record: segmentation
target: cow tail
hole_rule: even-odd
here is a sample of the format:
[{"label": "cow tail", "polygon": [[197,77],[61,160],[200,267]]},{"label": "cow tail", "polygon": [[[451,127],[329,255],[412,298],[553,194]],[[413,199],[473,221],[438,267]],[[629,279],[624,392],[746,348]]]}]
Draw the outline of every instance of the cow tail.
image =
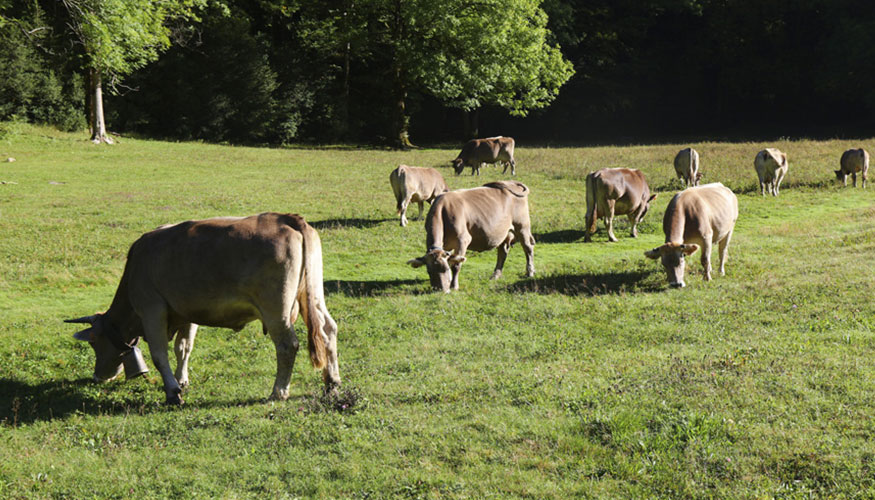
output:
[{"label": "cow tail", "polygon": [[690,179],[689,178],[689,182],[690,186],[696,186],[696,173],[693,169],[694,161],[694,150],[690,147],[689,158],[689,166],[688,170]]},{"label": "cow tail", "polygon": [[328,339],[324,332],[326,325],[336,329],[336,325],[324,305],[324,297],[321,242],[317,232],[310,225],[303,225],[303,277],[302,282],[303,292],[299,298],[302,302],[305,322],[308,329],[308,346],[311,363],[315,369],[320,370],[326,366],[328,356],[327,345]]},{"label": "cow tail", "polygon": [[589,211],[589,207],[592,207],[592,212],[591,219],[587,221],[589,223],[587,229],[588,234],[593,234],[596,232],[596,228],[598,217],[598,206],[595,194],[595,177],[593,172],[590,172],[587,176],[585,181],[587,210]]},{"label": "cow tail", "polygon": [[390,181],[396,200],[396,214],[400,214],[402,206],[403,197],[401,191],[404,184],[404,173],[400,167],[391,172],[390,177]]}]

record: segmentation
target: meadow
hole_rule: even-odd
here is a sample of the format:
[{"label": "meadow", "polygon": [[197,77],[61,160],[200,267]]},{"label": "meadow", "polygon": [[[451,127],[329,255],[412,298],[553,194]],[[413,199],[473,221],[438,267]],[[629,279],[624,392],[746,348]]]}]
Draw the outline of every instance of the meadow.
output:
[{"label": "meadow", "polygon": [[[710,143],[568,148],[533,147],[517,137],[517,179],[529,185],[537,276],[525,279],[522,248],[511,249],[501,280],[489,281],[496,252],[470,254],[461,271],[459,292],[431,294],[425,271],[404,264],[425,252],[425,232],[414,207],[409,227],[400,228],[387,176],[398,163],[439,167],[451,188],[472,187],[503,178],[498,168],[486,166],[481,177],[454,176],[448,166],[458,147],[397,151],[340,147],[271,149],[124,139],[112,147],[91,145],[84,135],[7,122],[0,130],[0,162],[0,497],[2,498],[875,498],[875,267],[875,190],[837,186],[833,172],[841,152],[852,146],[875,150],[875,141],[782,140],[765,143]],[[141,234],[167,222],[265,211],[298,212],[319,230],[323,244],[326,302],[338,325],[342,399],[328,400],[303,348],[297,359],[288,402],[267,402],[275,370],[274,347],[255,322],[241,332],[202,327],[194,349],[184,407],[167,407],[155,367],[145,378],[92,384],[93,353],[62,320],[104,310],[112,300],[130,244]],[[670,164],[675,152],[690,144],[701,153],[704,182],[722,181],[739,196],[740,215],[729,251],[727,275],[704,283],[698,254],[688,261],[686,289],[668,289],[663,268],[642,254],[663,242],[661,223],[666,204],[681,187]],[[601,222],[593,243],[583,244],[584,177],[592,169],[623,166],[642,169],[658,196],[634,240],[624,216],[614,223],[619,242],[609,244]],[[790,166],[779,199],[759,196],[753,156],[768,145],[787,152]]]}]

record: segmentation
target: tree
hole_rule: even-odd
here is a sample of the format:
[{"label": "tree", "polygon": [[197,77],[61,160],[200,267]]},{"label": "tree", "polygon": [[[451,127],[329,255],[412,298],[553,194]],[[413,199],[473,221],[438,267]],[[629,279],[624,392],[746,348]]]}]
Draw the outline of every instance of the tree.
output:
[{"label": "tree", "polygon": [[81,44],[83,51],[83,66],[87,72],[89,95],[89,122],[92,133],[92,141],[96,143],[112,143],[112,139],[107,136],[103,110],[103,81],[107,78],[111,87],[115,87],[123,77],[157,59],[158,55],[170,45],[170,29],[164,23],[172,18],[193,16],[193,9],[203,5],[205,0],[62,0],[70,19],[69,26],[76,40]]},{"label": "tree", "polygon": [[509,110],[512,115],[525,116],[530,110],[546,107],[556,98],[560,87],[574,74],[572,66],[562,55],[557,46],[548,43],[547,16],[540,7],[540,0],[370,0],[375,16],[370,30],[377,33],[388,57],[388,75],[392,88],[394,117],[392,139],[400,147],[410,147],[409,118],[406,108],[408,91],[415,90],[434,96],[446,105],[472,111],[486,104],[497,105]]}]

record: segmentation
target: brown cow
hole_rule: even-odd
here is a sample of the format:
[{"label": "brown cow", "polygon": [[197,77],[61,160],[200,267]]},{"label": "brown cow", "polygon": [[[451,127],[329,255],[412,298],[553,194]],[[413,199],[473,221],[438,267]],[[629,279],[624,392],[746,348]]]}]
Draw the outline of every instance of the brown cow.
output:
[{"label": "brown cow", "polygon": [[[299,344],[293,325],[300,311],[308,330],[308,344],[312,366],[321,369],[327,392],[340,384],[337,356],[337,327],[324,302],[321,245],[318,233],[299,216],[292,214],[265,213],[244,218],[220,218],[184,222],[162,227],[145,234],[132,244],[121,280],[110,308],[104,313],[67,321],[90,324],[89,328],[74,334],[75,338],[89,342],[96,355],[94,380],[103,381],[118,377],[122,365],[142,335],[148,343],[152,359],[162,378],[168,404],[181,404],[181,380],[175,378],[168,361],[167,342],[177,331],[181,336],[191,332],[194,324],[230,328],[237,331],[258,318],[276,346],[277,371],[271,398],[282,400],[288,398],[290,378]],[[186,362],[191,347],[182,352]]]},{"label": "brown cow", "polygon": [[645,252],[645,256],[652,259],[660,258],[666,271],[670,287],[684,287],[685,255],[690,255],[702,247],[701,261],[703,266],[705,281],[711,281],[711,269],[710,256],[713,243],[718,243],[720,260],[719,273],[724,276],[728,247],[738,215],[738,202],[733,192],[720,183],[713,183],[687,189],[675,195],[670,202],[664,215],[663,228],[665,235],[665,244],[661,246]]},{"label": "brown cow", "polygon": [[762,195],[765,196],[767,190],[774,196],[778,196],[780,185],[788,170],[788,163],[786,154],[775,148],[766,148],[758,153],[755,158],[755,169],[757,173]]},{"label": "brown cow", "polygon": [[608,233],[609,240],[613,242],[618,241],[613,232],[613,219],[615,215],[627,215],[631,225],[631,237],[637,237],[637,226],[643,219],[649,208],[649,204],[656,198],[657,194],[650,195],[650,190],[643,173],[636,169],[616,168],[605,168],[588,174],[586,178],[586,200],[587,204],[585,242],[591,241],[591,236],[596,230],[597,220],[600,214],[604,218]]},{"label": "brown cow", "polygon": [[441,175],[436,169],[430,168],[413,167],[405,165],[401,165],[390,173],[390,181],[397,203],[396,208],[401,217],[400,223],[402,227],[407,225],[406,211],[410,202],[418,202],[419,218],[422,219],[424,202],[431,203],[439,195],[450,190]]},{"label": "brown cow", "polygon": [[471,166],[473,174],[479,175],[481,166],[486,163],[493,164],[497,162],[504,163],[503,175],[507,170],[507,165],[511,166],[511,175],[515,175],[515,169],[514,152],[515,142],[513,138],[499,136],[490,138],[470,140],[463,148],[457,157],[451,162],[457,176],[461,174],[465,166]]},{"label": "brown cow", "polygon": [[533,250],[534,238],[531,232],[528,202],[529,187],[514,181],[499,181],[475,188],[448,192],[438,197],[432,205],[426,219],[426,255],[407,261],[414,269],[426,265],[432,288],[446,292],[458,288],[458,276],[467,251],[484,251],[496,248],[498,253],[496,265],[491,279],[498,279],[501,275],[508,250],[515,241],[521,242],[526,256],[526,276],[534,276]]},{"label": "brown cow", "polygon": [[674,160],[674,166],[677,177],[685,183],[685,187],[693,187],[698,185],[702,175],[699,171],[699,154],[694,148],[685,148],[678,152]]},{"label": "brown cow", "polygon": [[842,154],[840,162],[840,170],[834,171],[838,180],[842,181],[845,187],[847,184],[847,177],[849,173],[852,177],[853,185],[855,188],[857,184],[857,172],[861,172],[862,182],[862,187],[865,188],[868,174],[869,160],[869,153],[864,149],[849,149]]}]

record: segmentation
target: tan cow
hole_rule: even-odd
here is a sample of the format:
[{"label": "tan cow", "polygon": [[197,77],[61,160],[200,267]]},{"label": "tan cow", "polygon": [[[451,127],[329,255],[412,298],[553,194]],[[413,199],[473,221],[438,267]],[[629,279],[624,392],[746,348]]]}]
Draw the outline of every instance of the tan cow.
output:
[{"label": "tan cow", "polygon": [[834,171],[838,180],[842,181],[845,187],[847,184],[847,177],[849,173],[852,177],[853,185],[855,188],[857,184],[857,172],[861,172],[862,182],[862,187],[865,188],[868,174],[869,162],[869,153],[864,149],[849,149],[842,154],[840,162],[840,170]]},{"label": "tan cow", "polygon": [[288,398],[290,378],[299,344],[293,325],[300,311],[307,328],[310,359],[315,369],[321,369],[326,391],[334,390],[340,383],[337,355],[337,326],[328,311],[324,301],[321,244],[318,233],[297,214],[264,213],[244,218],[219,218],[184,222],[160,228],[145,234],[132,244],[121,280],[110,308],[104,313],[67,321],[77,323],[88,323],[90,327],[73,335],[76,339],[88,341],[96,354],[94,380],[103,381],[118,377],[125,359],[142,336],[148,343],[152,359],[162,378],[168,404],[181,404],[181,380],[175,378],[168,361],[167,342],[177,333],[186,337],[187,350],[177,351],[177,362],[187,362],[195,324],[229,328],[238,331],[257,318],[276,346],[277,371],[271,398],[282,400]]},{"label": "tan cow", "polygon": [[774,196],[778,196],[780,185],[788,170],[787,155],[776,148],[766,148],[758,153],[755,158],[755,169],[757,173],[761,190],[763,197],[767,191]]},{"label": "tan cow", "polygon": [[685,183],[685,187],[693,187],[698,185],[703,174],[699,170],[699,154],[694,148],[686,148],[679,151],[674,159],[674,166],[677,177]]},{"label": "tan cow", "polygon": [[713,183],[686,189],[673,197],[664,214],[663,228],[665,235],[665,243],[661,246],[645,252],[645,256],[652,259],[660,258],[666,271],[670,287],[684,287],[685,255],[690,255],[702,247],[701,261],[704,271],[704,281],[711,281],[711,270],[710,256],[713,243],[718,243],[720,262],[719,271],[721,276],[725,274],[725,265],[728,254],[728,247],[738,215],[738,202],[733,192],[720,183]]},{"label": "tan cow", "polygon": [[501,275],[507,253],[512,244],[518,241],[522,244],[526,257],[526,276],[534,276],[533,250],[534,238],[531,232],[528,202],[529,188],[523,184],[513,181],[499,181],[475,188],[448,192],[438,197],[432,205],[426,219],[426,255],[411,260],[407,263],[415,268],[426,266],[432,288],[446,292],[458,288],[458,276],[467,251],[484,251],[496,248],[498,253],[496,265],[491,279],[498,279]]},{"label": "tan cow", "polygon": [[616,168],[605,168],[588,174],[586,178],[586,200],[587,204],[585,242],[591,241],[591,236],[596,230],[598,216],[603,216],[607,228],[609,240],[613,242],[618,241],[613,232],[613,219],[615,215],[627,215],[631,225],[631,237],[637,237],[637,226],[643,219],[649,208],[649,204],[657,197],[656,193],[651,196],[649,187],[643,173],[636,169]]},{"label": "tan cow", "polygon": [[473,174],[479,175],[481,166],[486,163],[493,164],[497,162],[505,163],[503,173],[507,172],[508,164],[511,168],[511,175],[515,175],[514,151],[515,143],[514,138],[498,136],[489,138],[470,140],[463,148],[457,157],[451,162],[457,176],[461,173],[465,166],[470,166]]},{"label": "tan cow", "polygon": [[406,213],[408,205],[412,202],[418,202],[419,218],[422,219],[424,202],[431,203],[439,195],[450,190],[441,175],[436,169],[430,168],[413,167],[405,165],[401,165],[390,173],[390,183],[397,201],[396,208],[401,218],[399,223],[402,227],[407,225]]}]

